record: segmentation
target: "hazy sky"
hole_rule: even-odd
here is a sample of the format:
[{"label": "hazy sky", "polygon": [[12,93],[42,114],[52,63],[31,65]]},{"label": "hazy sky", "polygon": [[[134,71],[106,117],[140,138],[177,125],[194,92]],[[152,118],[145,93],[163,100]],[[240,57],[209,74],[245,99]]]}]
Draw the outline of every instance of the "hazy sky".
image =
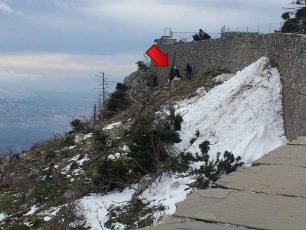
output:
[{"label": "hazy sky", "polygon": [[104,71],[114,77],[123,77],[135,69],[135,62],[143,57],[146,50],[151,46],[153,41],[163,33],[163,28],[170,27],[174,31],[197,31],[200,27],[209,32],[219,32],[223,25],[232,27],[272,23],[278,23],[282,21],[280,16],[289,1],[285,0],[110,0],[0,0],[0,84],[13,83],[31,84],[38,79],[42,82],[48,79],[58,80],[66,78],[91,79],[98,71]]}]

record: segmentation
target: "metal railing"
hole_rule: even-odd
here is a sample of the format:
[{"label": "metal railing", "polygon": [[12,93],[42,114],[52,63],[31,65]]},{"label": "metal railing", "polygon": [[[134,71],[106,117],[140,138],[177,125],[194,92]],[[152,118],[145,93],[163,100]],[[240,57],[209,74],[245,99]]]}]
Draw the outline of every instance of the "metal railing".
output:
[{"label": "metal railing", "polygon": [[278,22],[280,23],[269,23],[265,24],[249,25],[245,26],[229,27],[226,26],[222,27],[221,32],[221,33],[223,37],[226,33],[230,33],[240,35],[245,35],[266,34],[274,33],[275,31],[279,31],[283,24],[284,23]]},{"label": "metal railing", "polygon": [[[232,27],[224,26],[222,27],[220,32],[210,32],[204,31],[207,33],[214,39],[222,37],[248,36],[256,35],[261,34],[265,34],[274,33],[275,31],[279,31],[283,24],[284,23],[278,22],[280,23],[272,23],[262,24],[252,25],[240,26]],[[165,28],[164,31],[164,36],[169,38],[170,39],[175,39],[180,42],[189,42],[193,41],[193,35],[194,35],[199,32],[198,31],[194,32],[175,32],[170,29],[172,28]]]}]

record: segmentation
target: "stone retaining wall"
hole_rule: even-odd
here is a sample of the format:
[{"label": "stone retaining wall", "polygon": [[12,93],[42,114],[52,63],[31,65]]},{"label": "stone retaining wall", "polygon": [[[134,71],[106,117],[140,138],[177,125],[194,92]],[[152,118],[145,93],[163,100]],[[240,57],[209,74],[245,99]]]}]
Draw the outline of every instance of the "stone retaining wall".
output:
[{"label": "stone retaining wall", "polygon": [[[235,73],[240,70],[264,56],[269,57],[271,61],[278,69],[281,75],[281,79],[283,84],[283,102],[285,129],[286,135],[289,140],[295,139],[297,136],[306,135],[306,97],[301,94],[306,93],[306,37],[296,35],[284,34],[269,34],[249,37],[231,38],[224,38],[186,43],[179,43],[172,45],[167,45],[160,47],[164,52],[168,52],[169,56],[170,66],[177,65],[182,71],[188,62],[193,66],[193,76],[197,75],[205,71],[223,68]],[[151,62],[151,68],[158,76],[159,84],[166,83],[168,76],[169,68],[155,68]]]}]

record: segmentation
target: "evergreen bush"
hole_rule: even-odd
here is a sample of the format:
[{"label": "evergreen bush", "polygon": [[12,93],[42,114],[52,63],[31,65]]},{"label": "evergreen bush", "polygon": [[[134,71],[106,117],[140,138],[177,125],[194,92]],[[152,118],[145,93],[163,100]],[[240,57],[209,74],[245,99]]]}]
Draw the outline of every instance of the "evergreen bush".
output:
[{"label": "evergreen bush", "polygon": [[177,114],[174,119],[173,126],[174,124],[174,128],[176,131],[180,131],[181,129],[181,124],[183,121],[183,119],[181,115],[179,114]]},{"label": "evergreen bush", "polygon": [[79,119],[74,119],[74,120],[70,122],[70,124],[74,132],[79,132],[83,130],[84,130],[84,126],[83,122]]},{"label": "evergreen bush", "polygon": [[128,89],[129,88],[125,85],[121,83],[117,83],[116,89],[115,92],[112,93],[106,104],[106,111],[103,111],[103,116],[106,118],[110,118],[122,110],[126,109],[127,107],[130,103],[128,98],[128,94],[126,92]]},{"label": "evergreen bush", "polygon": [[138,67],[138,70],[142,70],[146,72],[147,71],[149,71],[149,68],[147,64],[143,61],[139,61],[136,63]]},{"label": "evergreen bush", "polygon": [[205,141],[203,142],[199,145],[200,151],[201,149],[202,154],[207,154],[210,149],[210,142],[209,141]]},{"label": "evergreen bush", "polygon": [[203,162],[203,164],[199,167],[190,171],[188,175],[194,177],[195,181],[192,186],[201,189],[205,189],[211,187],[216,180],[227,174],[237,170],[237,168],[242,166],[244,162],[240,162],[241,157],[237,157],[235,158],[233,154],[227,151],[226,150],[221,158],[221,153],[217,153],[216,160],[210,160],[210,156],[208,154],[210,142],[205,141],[199,145],[202,155],[196,154],[195,159],[196,162]]},{"label": "evergreen bush", "polygon": [[197,130],[194,135],[195,136],[191,138],[190,142],[191,146],[198,138],[200,134],[199,130]]},{"label": "evergreen bush", "polygon": [[112,205],[108,210],[108,215],[107,213],[108,220],[104,226],[110,229],[116,229],[116,225],[119,223],[125,226],[125,229],[135,229],[142,228],[153,225],[156,220],[156,213],[160,213],[160,217],[165,211],[165,207],[162,205],[153,205],[148,202],[143,201],[139,199],[134,203],[128,202],[124,205],[118,205],[120,206]]},{"label": "evergreen bush", "polygon": [[126,159],[118,159],[116,160],[105,159],[101,160],[97,167],[97,172],[95,177],[94,178],[93,182],[96,186],[100,188],[106,192],[110,191],[116,188],[121,189],[123,189],[132,183],[132,179],[130,173],[131,166],[128,160]]},{"label": "evergreen bush", "polygon": [[125,92],[126,90],[127,92],[128,88],[125,84],[119,82],[118,84],[117,82],[116,90]]},{"label": "evergreen bush", "polygon": [[149,129],[149,128],[144,126],[140,126],[132,131],[130,134],[130,139],[128,144],[130,151],[128,155],[136,164],[136,170],[143,175],[153,172],[155,172],[159,164],[166,160],[168,154],[165,148],[165,145],[170,144],[177,143],[181,141],[177,132],[173,130],[162,128]]},{"label": "evergreen bush", "polygon": [[93,136],[94,144],[95,149],[96,149],[100,151],[104,151],[106,147],[108,138],[108,135],[104,131],[99,129],[95,129],[93,132]]}]

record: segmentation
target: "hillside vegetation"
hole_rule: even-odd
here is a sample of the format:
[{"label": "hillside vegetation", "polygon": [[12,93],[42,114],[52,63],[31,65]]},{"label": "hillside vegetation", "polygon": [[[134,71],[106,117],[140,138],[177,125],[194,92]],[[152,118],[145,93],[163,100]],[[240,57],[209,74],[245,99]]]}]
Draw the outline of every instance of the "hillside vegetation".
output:
[{"label": "hillside vegetation", "polygon": [[[125,84],[119,83],[96,121],[89,119],[85,121],[75,120],[71,122],[71,130],[62,137],[58,137],[36,144],[22,154],[12,154],[10,158],[0,158],[0,227],[6,229],[133,229],[151,225],[160,221],[162,217],[175,211],[175,203],[184,200],[187,194],[196,190],[212,187],[217,179],[241,166],[245,160],[253,160],[272,148],[277,147],[285,142],[283,135],[283,127],[271,125],[276,120],[280,120],[281,106],[275,110],[266,110],[270,105],[281,101],[281,91],[276,90],[280,87],[279,76],[276,70],[271,67],[267,59],[262,59],[241,74],[222,84],[224,70],[217,70],[203,73],[189,81],[185,80],[176,83],[176,87],[172,89],[168,86],[156,86],[156,76],[146,68],[141,68],[124,80]],[[219,141],[232,131],[229,127],[219,126],[214,122],[223,122],[227,119],[235,118],[240,114],[241,118],[251,119],[254,125],[263,122],[270,128],[269,133],[273,144],[263,143],[262,151],[253,151],[248,158],[240,152],[229,152],[235,150],[228,143],[238,144],[244,133],[237,133],[238,137],[229,137]],[[248,101],[248,95],[256,96],[261,95],[261,99],[268,100],[272,91],[274,97],[262,107],[265,112],[257,111],[258,107],[251,104],[252,98]],[[255,141],[249,141],[251,148],[257,148],[262,137],[256,136],[259,132],[255,131]],[[247,107],[246,103],[254,109],[254,114],[244,113]],[[235,116],[222,118],[222,114],[228,114],[230,109]],[[249,133],[247,122],[239,127]],[[210,123],[204,123],[211,120],[210,115],[217,118]],[[193,105],[198,109],[190,108],[185,105]],[[220,106],[226,102],[229,108]],[[272,119],[263,118],[271,115]],[[216,133],[212,126],[217,126]],[[203,111],[209,108],[209,113]]]}]

